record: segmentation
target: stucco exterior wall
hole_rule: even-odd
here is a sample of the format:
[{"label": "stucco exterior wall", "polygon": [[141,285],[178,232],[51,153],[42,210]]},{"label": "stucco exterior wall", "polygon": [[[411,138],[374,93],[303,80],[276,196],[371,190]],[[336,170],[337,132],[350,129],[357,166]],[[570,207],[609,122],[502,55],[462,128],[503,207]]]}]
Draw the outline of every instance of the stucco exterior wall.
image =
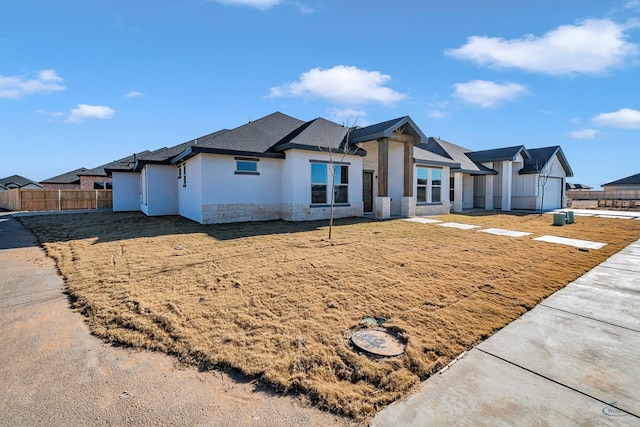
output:
[{"label": "stucco exterior wall", "polygon": [[148,199],[145,213],[150,216],[169,215],[174,215],[178,213],[178,199],[177,188],[175,184],[176,178],[176,168],[172,165],[146,165],[143,169],[143,173],[146,169],[147,185],[147,193]]},{"label": "stucco exterior wall", "polygon": [[138,173],[112,172],[112,180],[114,187],[118,189],[112,193],[113,201],[113,212],[124,211],[136,211],[140,210],[140,174]]},{"label": "stucco exterior wall", "polygon": [[178,197],[178,213],[182,216],[201,223],[203,222],[202,183],[201,179],[202,173],[202,156],[200,155],[187,160],[184,164],[186,164],[186,178],[182,176],[178,178],[177,165],[174,169],[174,180],[177,189]]},{"label": "stucco exterior wall", "polygon": [[[330,158],[328,153],[301,150],[288,150],[282,165],[282,186],[283,190],[282,199],[282,219],[292,221],[328,219],[330,214],[328,206],[311,206],[311,161],[329,162]],[[334,206],[334,218],[350,217],[363,215],[362,189],[362,157],[353,155],[342,156],[334,154],[333,158],[334,162],[343,162],[349,164],[349,187],[348,206]],[[327,180],[330,181],[330,173]]]},{"label": "stucco exterior wall", "polygon": [[257,159],[257,174],[236,174],[236,159],[232,156],[205,154],[200,155],[202,164],[202,217],[204,223],[235,222],[249,221],[272,220],[281,218],[282,180],[281,176],[283,163],[282,159],[261,158]]}]

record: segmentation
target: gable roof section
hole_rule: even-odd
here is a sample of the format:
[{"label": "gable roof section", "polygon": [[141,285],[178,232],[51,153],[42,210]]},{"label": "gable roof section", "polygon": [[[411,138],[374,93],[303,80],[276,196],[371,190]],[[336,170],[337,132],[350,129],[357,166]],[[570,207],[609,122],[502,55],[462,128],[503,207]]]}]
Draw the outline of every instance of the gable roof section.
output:
[{"label": "gable roof section", "polygon": [[453,161],[450,157],[446,157],[428,150],[427,144],[421,144],[414,146],[414,163],[419,164],[441,166],[448,166],[452,168],[460,168],[460,164]]},{"label": "gable roof section", "polygon": [[556,154],[559,161],[564,170],[567,177],[573,177],[573,172],[569,165],[567,160],[560,146],[551,146],[549,147],[545,147],[527,150],[529,154],[529,158],[525,160],[524,167],[519,172],[519,174],[532,174],[539,173]]},{"label": "gable roof section", "polygon": [[213,134],[206,137],[198,138],[197,143],[190,146],[181,153],[171,159],[171,163],[179,162],[200,153],[205,153],[235,155],[259,155],[266,157],[284,158],[284,154],[269,150],[295,130],[304,124],[304,122],[282,113],[277,112],[225,132]]},{"label": "gable roof section", "polygon": [[460,165],[456,168],[452,168],[452,172],[458,172],[467,173],[473,175],[494,175],[498,172],[478,163],[474,163],[466,154],[471,152],[470,150],[439,138],[429,137],[427,145],[427,150],[437,153],[444,153],[445,155]]},{"label": "gable roof section", "polygon": [[604,187],[610,185],[640,185],[640,173],[634,175],[619,179],[620,180],[613,181],[602,185],[602,187]]},{"label": "gable roof section", "polygon": [[477,163],[481,163],[501,161],[514,161],[518,155],[522,153],[526,160],[528,153],[524,146],[520,145],[520,146],[507,147],[503,148],[475,151],[466,153],[467,156],[473,161]]},{"label": "gable roof section", "polygon": [[4,185],[3,186],[8,189],[12,188],[20,188],[30,184],[33,184],[42,187],[38,182],[29,179],[19,175],[13,175],[0,179],[0,185]]},{"label": "gable roof section", "polygon": [[392,137],[393,132],[404,125],[409,123],[408,133],[414,136],[416,140],[416,144],[427,142],[427,138],[413,120],[408,116],[398,118],[361,128],[357,128],[352,131],[349,136],[349,142],[352,144],[375,140],[379,138],[388,138]]},{"label": "gable roof section", "polygon": [[282,152],[288,149],[298,149],[318,151],[328,151],[342,153],[346,152],[363,156],[366,155],[366,151],[351,143],[347,146],[346,138],[349,133],[350,129],[346,127],[322,118],[317,118],[304,124],[293,131],[277,144],[271,148],[271,151]]},{"label": "gable roof section", "polygon": [[82,167],[53,177],[41,181],[41,183],[54,184],[75,184],[80,182],[80,178],[79,174],[89,169]]}]

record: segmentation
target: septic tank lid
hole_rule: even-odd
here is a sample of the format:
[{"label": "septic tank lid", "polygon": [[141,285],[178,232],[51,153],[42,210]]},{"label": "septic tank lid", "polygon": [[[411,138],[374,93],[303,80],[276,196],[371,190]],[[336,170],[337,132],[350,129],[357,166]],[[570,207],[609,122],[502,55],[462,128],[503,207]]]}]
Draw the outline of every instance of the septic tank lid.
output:
[{"label": "septic tank lid", "polygon": [[358,348],[372,354],[377,355],[390,357],[391,356],[397,356],[403,354],[405,350],[405,346],[400,340],[390,333],[383,329],[378,329],[366,328],[355,332],[351,337],[352,343]]}]

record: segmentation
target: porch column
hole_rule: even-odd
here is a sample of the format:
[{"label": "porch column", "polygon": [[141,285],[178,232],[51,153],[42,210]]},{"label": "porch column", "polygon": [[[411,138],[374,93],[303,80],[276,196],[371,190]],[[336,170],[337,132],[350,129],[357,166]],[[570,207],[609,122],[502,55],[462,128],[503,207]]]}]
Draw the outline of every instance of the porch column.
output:
[{"label": "porch column", "polygon": [[413,197],[414,179],[413,151],[414,146],[412,141],[410,142],[404,142],[404,197]]},{"label": "porch column", "polygon": [[512,183],[512,169],[513,165],[512,161],[503,161],[501,170],[502,176],[501,178],[502,190],[501,209],[504,211],[511,211]]},{"label": "porch column", "polygon": [[494,175],[485,175],[485,210],[493,210],[494,208],[493,201]]},{"label": "porch column", "polygon": [[378,139],[378,197],[375,198],[375,217],[379,219],[386,219],[391,218],[391,200],[388,193],[388,156],[389,158],[388,142],[388,138]]},{"label": "porch column", "polygon": [[463,201],[464,187],[463,183],[464,179],[464,173],[453,173],[454,181],[454,200],[452,201],[453,205],[454,212],[463,212]]},{"label": "porch column", "polygon": [[378,197],[388,197],[388,138],[382,138],[378,140]]}]

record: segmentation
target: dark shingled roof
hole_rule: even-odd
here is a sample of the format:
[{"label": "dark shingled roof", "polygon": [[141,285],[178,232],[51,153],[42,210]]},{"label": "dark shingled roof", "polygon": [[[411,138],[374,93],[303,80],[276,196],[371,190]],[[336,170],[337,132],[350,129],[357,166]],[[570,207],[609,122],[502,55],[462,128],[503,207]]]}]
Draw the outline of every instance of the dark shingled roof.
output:
[{"label": "dark shingled roof", "polygon": [[445,154],[460,165],[456,168],[452,168],[452,172],[459,172],[468,173],[474,175],[480,175],[497,174],[497,172],[480,164],[476,164],[469,158],[468,154],[472,151],[465,148],[441,139],[430,137],[427,144],[427,149],[433,152]]},{"label": "dark shingled roof", "polygon": [[481,163],[499,161],[511,161],[515,160],[518,154],[522,153],[526,160],[527,156],[528,158],[527,151],[523,145],[517,146],[493,149],[478,151],[468,152],[467,155],[471,160],[477,163]]},{"label": "dark shingled roof", "polygon": [[550,147],[545,147],[533,149],[528,149],[529,158],[525,160],[524,167],[518,172],[521,174],[533,174],[538,173],[544,168],[554,155],[556,154],[568,178],[574,175],[560,146],[552,146]]},{"label": "dark shingled roof", "polygon": [[80,176],[101,176],[105,177],[108,176],[107,171],[114,170],[131,170],[134,164],[137,157],[145,155],[152,153],[146,149],[145,151],[128,156],[108,163],[95,168],[86,170],[77,174]]},{"label": "dark shingled roof", "polygon": [[54,184],[73,184],[80,183],[80,178],[78,174],[89,169],[82,167],[75,170],[64,173],[41,181],[41,183]]},{"label": "dark shingled roof", "polygon": [[413,154],[415,163],[428,165],[449,166],[452,168],[460,168],[460,163],[455,162],[452,158],[448,156],[444,156],[429,150],[427,144],[419,144],[414,147],[414,152]]},{"label": "dark shingled roof", "polygon": [[302,121],[278,112],[277,112],[220,134],[216,133],[198,139],[197,146],[224,150],[228,150],[240,152],[261,153],[267,152],[271,148],[296,129],[305,123]]},{"label": "dark shingled roof", "polygon": [[37,182],[24,177],[19,175],[13,175],[0,179],[0,185],[2,185],[6,188],[12,188],[11,184],[14,184],[14,186],[21,187],[31,184],[34,184],[41,187],[41,185]]},{"label": "dark shingled roof", "polygon": [[586,185],[578,183],[566,183],[566,190],[589,190],[593,188],[593,187]]},{"label": "dark shingled roof", "polygon": [[640,185],[640,173],[630,176],[614,181],[603,184],[602,187],[609,185]]},{"label": "dark shingled roof", "polygon": [[[303,124],[270,149],[270,151],[281,152],[286,150],[295,148],[316,150],[321,151],[328,151],[341,152],[345,147],[346,142],[345,139],[350,129],[346,127],[322,118],[318,118]],[[348,151],[354,153],[365,154],[365,151],[350,143]]]},{"label": "dark shingled roof", "polygon": [[409,124],[410,128],[406,131],[416,138],[416,143],[427,143],[427,138],[409,116],[406,116],[387,121],[369,126],[355,129],[350,133],[349,138],[350,143],[354,144],[359,142],[363,142],[375,140],[379,138],[388,138],[392,136],[393,132],[405,124]]}]

